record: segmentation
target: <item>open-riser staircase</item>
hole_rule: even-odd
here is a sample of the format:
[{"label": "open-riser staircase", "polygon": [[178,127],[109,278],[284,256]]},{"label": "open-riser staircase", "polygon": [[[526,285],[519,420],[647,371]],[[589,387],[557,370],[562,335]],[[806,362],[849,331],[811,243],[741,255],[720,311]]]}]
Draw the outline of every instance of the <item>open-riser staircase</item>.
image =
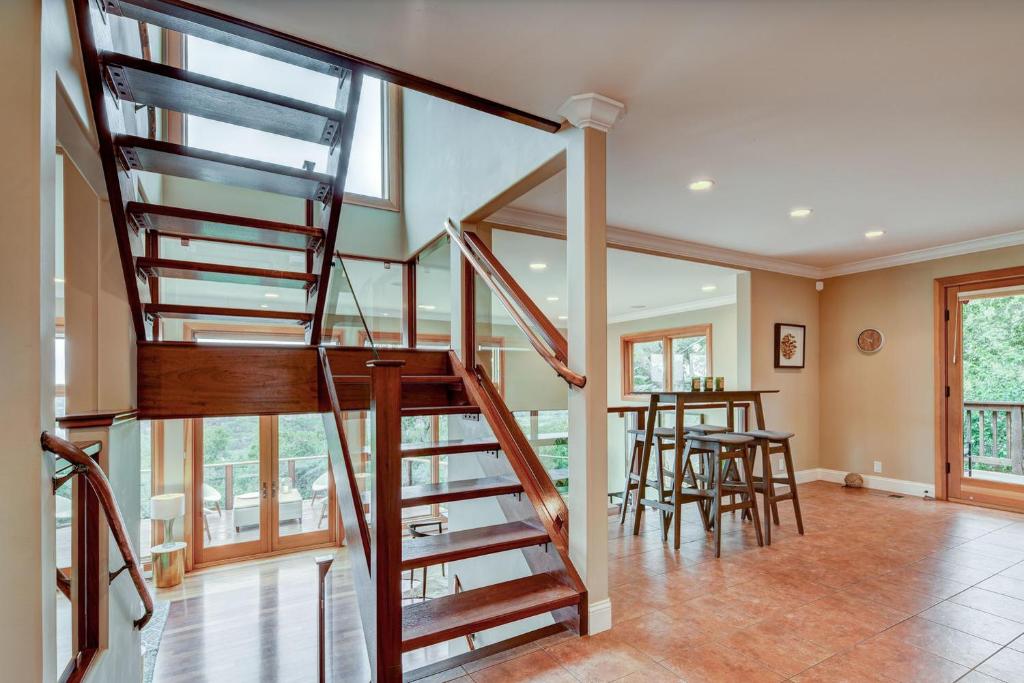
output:
[{"label": "open-riser staircase", "polygon": [[[541,614],[553,614],[555,624],[532,635],[563,629],[586,633],[586,591],[568,556],[567,507],[483,369],[465,367],[448,352],[324,347],[335,324],[358,324],[358,318],[337,314],[339,293],[353,295],[336,263],[342,204],[363,74],[367,74],[551,132],[559,124],[178,0],[75,0],[76,17],[122,270],[139,349],[139,403],[141,419],[321,411],[325,416],[330,454],[374,681],[397,681],[427,676],[428,670],[402,673],[402,654]],[[336,78],[335,107],[324,107],[150,60],[140,37],[146,24],[262,55]],[[154,129],[144,130],[155,109],[201,117],[321,145],[328,149],[327,168],[287,167],[154,138]],[[150,202],[140,190],[140,171],[269,192],[306,200],[306,222],[297,224]],[[507,551],[522,552],[531,573],[526,576],[403,607],[399,582],[402,571]],[[160,319],[190,319],[303,325],[306,348],[208,348],[160,339]],[[204,306],[160,300],[163,280],[189,280],[302,290],[306,306],[295,310],[238,307],[230,301]],[[481,498],[496,498],[508,522],[403,541],[403,508]],[[304,254],[304,269],[276,270],[239,263],[182,260],[161,254],[161,239],[166,237]],[[512,474],[481,457],[491,472],[481,478],[402,488],[400,474],[403,457],[471,454],[502,451]],[[401,445],[401,416],[481,414],[493,431],[492,440]],[[368,477],[358,476],[346,443],[341,412],[370,409],[374,449]],[[479,656],[523,641],[521,637],[474,651]],[[260,360],[241,368],[243,356]],[[366,502],[362,481],[372,490]]]},{"label": "open-riser staircase", "polygon": [[[363,469],[353,459],[345,437],[343,410],[365,401],[366,381],[332,367],[326,350],[321,350],[320,373],[333,410],[324,416],[331,461],[348,542],[367,647],[375,681],[402,681],[402,654],[549,612],[556,628],[586,634],[586,589],[568,557],[567,508],[540,462],[483,369],[467,370],[453,353],[393,351],[367,364],[373,450],[370,463]],[[531,572],[528,576],[402,606],[401,572],[511,550],[521,551]],[[494,497],[508,522],[402,541],[401,510],[408,507]],[[477,459],[494,467],[485,477],[405,487],[401,486],[401,458],[426,455],[471,455],[502,451],[512,472],[497,459],[486,455]],[[491,429],[494,438],[402,445],[399,435],[402,416],[433,414],[461,415],[479,413]],[[462,662],[458,656],[403,675],[413,681]],[[497,649],[493,647],[475,651],[467,657],[480,657]],[[553,632],[549,627],[535,631],[536,638]],[[522,635],[507,642],[508,647],[524,642]]]}]

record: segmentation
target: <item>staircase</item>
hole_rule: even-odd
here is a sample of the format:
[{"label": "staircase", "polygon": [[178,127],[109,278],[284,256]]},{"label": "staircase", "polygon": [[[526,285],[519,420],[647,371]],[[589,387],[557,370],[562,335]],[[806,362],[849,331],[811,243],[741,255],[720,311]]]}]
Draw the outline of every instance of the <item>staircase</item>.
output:
[{"label": "staircase", "polygon": [[[319,344],[324,336],[323,322],[336,245],[363,70],[320,55],[290,49],[292,42],[258,28],[227,20],[181,3],[158,0],[75,0],[76,11],[107,186],[136,335],[140,341],[156,340],[159,318],[224,320],[305,325],[307,343]],[[259,54],[337,77],[336,106],[328,108],[141,58],[139,42],[126,40],[126,18]],[[159,108],[323,145],[329,150],[327,169],[295,168],[139,136],[136,112],[138,108]],[[309,202],[308,216],[319,214],[318,224],[299,225],[148,203],[139,196],[138,171],[229,185],[300,198]],[[160,283],[164,278],[304,290],[306,303],[302,311],[234,307],[228,300],[221,305],[184,305],[159,302]],[[266,269],[235,263],[197,262],[160,257],[160,237],[228,243],[271,250],[304,252],[306,267],[300,271]]]},{"label": "staircase", "polygon": [[[343,293],[354,298],[337,251],[342,205],[362,80],[365,74],[552,132],[558,124],[423,79],[177,0],[75,0],[76,17],[122,269],[139,349],[139,396],[142,418],[187,417],[322,411],[374,681],[414,680],[458,662],[445,662],[414,672],[403,672],[401,654],[539,615],[552,614],[552,625],[495,645],[475,648],[478,657],[563,628],[586,634],[586,590],[568,557],[567,507],[482,367],[468,368],[449,352],[326,347],[333,325],[355,323],[359,318],[337,314],[336,299]],[[136,38],[143,23],[262,55],[337,78],[335,107],[324,107],[145,59]],[[145,108],[170,110],[322,145],[329,150],[327,168],[296,168],[192,147],[143,135],[137,112]],[[140,171],[262,191],[305,200],[307,221],[302,225],[149,202],[140,190]],[[251,352],[277,355],[262,372],[289,377],[290,392],[252,373],[238,349],[214,349],[160,340],[160,319],[192,319],[304,325],[305,348],[252,347]],[[531,572],[526,576],[403,607],[400,584],[402,571],[509,551],[521,552]],[[172,279],[290,289],[305,292],[305,306],[295,310],[238,307],[228,300],[210,306],[161,302],[161,283]],[[507,521],[491,526],[402,541],[403,508],[485,498],[496,498]],[[166,237],[304,254],[304,269],[272,270],[243,263],[184,260],[161,254],[161,239]],[[490,439],[402,445],[399,436],[402,416],[480,414],[494,433]],[[400,475],[402,458],[439,455],[474,457],[490,451],[505,458],[482,457],[495,472],[480,478],[403,488]],[[350,456],[344,430],[344,411],[370,409],[374,452],[366,470]],[[191,397],[173,389],[187,377]]]},{"label": "staircase", "polygon": [[[389,351],[370,363],[367,377],[334,371],[326,349],[320,349],[321,384],[327,386],[331,412],[324,415],[333,472],[338,489],[362,619],[375,680],[402,680],[402,653],[462,637],[538,615],[551,613],[554,629],[586,633],[586,589],[568,557],[567,509],[546,472],[481,367],[469,372],[453,353]],[[521,550],[531,571],[531,575],[403,606],[400,587],[402,571],[508,551]],[[508,522],[401,541],[403,508],[484,498],[496,498]],[[502,472],[479,478],[401,487],[400,458],[439,455],[454,456],[503,452],[507,465]],[[494,438],[415,444],[400,444],[400,418],[408,415],[479,413],[488,422]],[[369,399],[375,427],[372,460],[362,470],[352,457],[345,438],[343,406],[352,407]],[[404,674],[404,681],[425,677],[464,661],[458,658]],[[550,626],[508,642],[508,647],[553,632]],[[467,657],[483,657],[496,648],[477,648]],[[373,473],[370,485],[359,483],[367,473]],[[487,454],[479,460],[500,462]]]}]

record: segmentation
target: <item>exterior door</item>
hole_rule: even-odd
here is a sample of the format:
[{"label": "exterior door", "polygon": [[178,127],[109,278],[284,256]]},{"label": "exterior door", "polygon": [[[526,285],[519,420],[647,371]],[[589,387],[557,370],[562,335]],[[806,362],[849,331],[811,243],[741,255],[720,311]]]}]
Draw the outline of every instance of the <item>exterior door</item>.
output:
[{"label": "exterior door", "polygon": [[1024,511],[1024,347],[1024,276],[1005,276],[945,284],[942,289],[944,311],[943,376],[946,384],[939,389],[945,394],[942,419],[945,429],[946,488],[948,498],[962,502]]},{"label": "exterior door", "polygon": [[192,531],[194,564],[199,566],[286,550],[332,544],[337,537],[337,519],[334,487],[327,461],[321,415],[305,415],[222,417],[193,420],[193,460]]}]

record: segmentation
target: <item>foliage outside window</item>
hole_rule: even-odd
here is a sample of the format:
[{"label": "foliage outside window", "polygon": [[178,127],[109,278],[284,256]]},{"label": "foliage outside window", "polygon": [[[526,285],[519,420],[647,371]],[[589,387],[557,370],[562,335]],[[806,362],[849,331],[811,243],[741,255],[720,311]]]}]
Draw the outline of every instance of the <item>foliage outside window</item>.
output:
[{"label": "foliage outside window", "polygon": [[712,329],[710,324],[670,329],[621,336],[622,370],[622,397],[636,396],[642,392],[663,391],[682,391],[689,390],[692,377],[706,377],[713,373],[711,347]]}]

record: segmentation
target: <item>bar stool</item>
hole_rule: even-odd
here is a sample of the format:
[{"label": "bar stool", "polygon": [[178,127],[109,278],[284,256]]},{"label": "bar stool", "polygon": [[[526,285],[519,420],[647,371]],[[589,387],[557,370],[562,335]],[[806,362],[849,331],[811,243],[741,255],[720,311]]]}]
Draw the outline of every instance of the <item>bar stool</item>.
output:
[{"label": "bar stool", "polygon": [[[793,461],[789,442],[794,433],[765,430],[754,430],[740,433],[754,439],[751,449],[754,453],[759,447],[762,453],[761,475],[753,478],[754,489],[764,496],[764,524],[766,544],[771,545],[771,526],[768,513],[775,525],[779,525],[779,520],[777,503],[781,501],[792,500],[799,535],[804,534]],[[782,454],[785,467],[785,477],[776,477],[773,472],[771,455]],[[785,493],[776,492],[775,484],[783,484],[788,487]]]},{"label": "bar stool", "polygon": [[[633,446],[631,450],[631,458],[627,468],[625,489],[622,495],[623,502],[620,517],[620,524],[624,524],[627,517],[630,501],[630,493],[635,492],[633,503],[636,508],[635,514],[642,514],[642,507],[637,503],[643,496],[644,491],[640,485],[640,473],[642,469],[643,448],[646,431],[642,429],[628,429],[627,434],[633,436]],[[646,487],[659,488],[659,498],[663,499],[670,491],[666,490],[665,480],[673,476],[665,470],[664,455],[665,451],[674,449],[674,429],[670,428],[655,427],[653,448],[657,465],[655,481],[648,479]]]},{"label": "bar stool", "polygon": [[[685,453],[681,457],[687,460],[692,452],[700,452],[706,463],[703,469],[706,488],[702,489],[703,496],[710,504],[710,522],[714,525],[715,547],[715,558],[720,557],[721,542],[722,513],[739,510],[749,510],[752,517],[759,546],[764,546],[753,483],[752,456],[750,446],[754,441],[754,437],[732,433],[704,434],[691,433],[686,435]],[[734,468],[743,472],[743,480],[739,481],[728,476]],[[723,497],[737,495],[741,501],[726,504]],[[679,529],[677,515],[675,533],[675,548],[679,549]]]}]

